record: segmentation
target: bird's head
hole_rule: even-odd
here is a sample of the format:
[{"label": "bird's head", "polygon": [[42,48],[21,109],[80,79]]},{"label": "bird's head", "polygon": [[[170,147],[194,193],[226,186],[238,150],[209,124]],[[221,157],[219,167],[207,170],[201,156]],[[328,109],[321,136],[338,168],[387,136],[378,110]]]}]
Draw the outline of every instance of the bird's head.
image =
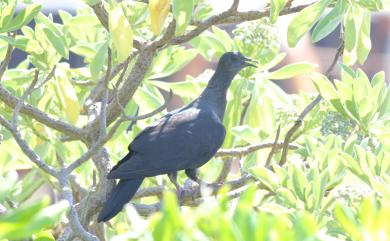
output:
[{"label": "bird's head", "polygon": [[222,67],[224,69],[232,72],[237,73],[242,69],[249,66],[252,67],[258,67],[255,65],[255,61],[251,60],[251,59],[246,57],[239,52],[226,52],[226,53],[222,55],[219,61],[218,65]]}]

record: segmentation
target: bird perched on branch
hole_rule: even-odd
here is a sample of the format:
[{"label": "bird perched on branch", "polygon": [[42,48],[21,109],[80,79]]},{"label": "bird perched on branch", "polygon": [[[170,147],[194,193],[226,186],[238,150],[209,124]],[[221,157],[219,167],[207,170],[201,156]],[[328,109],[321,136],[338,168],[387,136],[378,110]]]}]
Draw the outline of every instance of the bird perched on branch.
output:
[{"label": "bird perched on branch", "polygon": [[177,171],[184,170],[187,176],[195,182],[200,182],[197,176],[197,169],[211,159],[223,143],[226,132],[222,122],[226,106],[226,93],[235,75],[243,68],[249,66],[256,67],[249,58],[244,57],[240,52],[226,52],[220,59],[215,72],[205,89],[200,96],[188,105],[165,115],[154,124],[146,128],[138,134],[128,148],[129,152],[110,172],[106,178],[120,180],[108,198],[98,217],[99,222],[109,220],[122,210],[123,206],[133,197],[145,178],[163,174],[167,174],[176,187],[180,189],[177,179]]}]

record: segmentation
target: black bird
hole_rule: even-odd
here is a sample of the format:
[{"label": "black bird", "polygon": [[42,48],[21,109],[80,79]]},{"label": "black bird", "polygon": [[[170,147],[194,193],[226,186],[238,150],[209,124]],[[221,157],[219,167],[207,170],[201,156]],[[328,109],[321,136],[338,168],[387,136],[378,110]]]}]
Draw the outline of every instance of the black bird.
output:
[{"label": "black bird", "polygon": [[128,147],[129,153],[109,172],[107,179],[121,179],[108,198],[98,217],[98,222],[107,221],[114,217],[133,196],[136,192],[145,178],[163,174],[167,174],[176,187],[180,188],[176,181],[177,171],[184,170],[187,176],[195,182],[200,182],[197,176],[197,169],[211,159],[223,143],[226,132],[222,122],[226,106],[226,96],[227,90],[236,74],[243,68],[249,66],[257,67],[252,64],[250,59],[245,57],[240,52],[227,52],[220,59],[215,72],[205,89],[199,97],[188,105],[167,114],[156,122],[139,133]]}]

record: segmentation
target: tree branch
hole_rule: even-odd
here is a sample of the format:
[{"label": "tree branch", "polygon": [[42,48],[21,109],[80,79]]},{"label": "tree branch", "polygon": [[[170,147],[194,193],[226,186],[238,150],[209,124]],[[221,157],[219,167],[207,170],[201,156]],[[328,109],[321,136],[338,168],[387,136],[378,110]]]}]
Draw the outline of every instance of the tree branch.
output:
[{"label": "tree branch", "polygon": [[17,128],[18,124],[18,115],[21,108],[27,98],[34,90],[34,88],[38,80],[39,70],[37,69],[36,68],[35,73],[33,80],[26,90],[22,96],[19,100],[14,109],[12,121],[12,126],[13,124],[14,128]]},{"label": "tree branch", "polygon": [[117,96],[115,95],[121,110],[122,114],[122,115],[114,124],[105,138],[105,142],[106,142],[112,138],[116,131],[123,122],[128,121],[137,121],[149,118],[159,113],[165,109],[166,109],[168,105],[172,99],[173,95],[173,91],[171,89],[168,97],[165,101],[163,105],[162,105],[158,108],[146,114],[138,116],[130,116],[126,115],[124,108],[120,103]]},{"label": "tree branch", "polygon": [[106,121],[107,115],[106,116],[107,111],[108,93],[107,85],[110,77],[111,67],[111,52],[109,48],[108,51],[108,63],[107,72],[105,78],[103,82],[104,90],[104,92],[100,108],[100,116],[99,120],[100,124],[99,134],[95,143],[89,148],[87,152],[83,154],[80,158],[75,161],[68,166],[64,168],[65,173],[71,173],[71,172],[82,164],[89,159],[102,147],[104,143],[104,139],[106,136],[106,129],[107,125]]},{"label": "tree branch", "polygon": [[19,131],[8,121],[1,116],[0,117],[0,124],[6,128],[12,135],[17,143],[21,149],[29,159],[41,169],[50,175],[54,177],[58,177],[59,176],[59,172],[49,165],[44,162],[29,146],[22,137]]},{"label": "tree branch", "polygon": [[[85,132],[81,129],[74,126],[68,123],[51,117],[46,113],[29,104],[26,103],[21,106],[20,112],[25,114],[41,123],[66,135],[73,137],[77,139],[84,139],[84,134]],[[0,100],[10,107],[14,109],[19,101],[19,99],[13,95],[7,90],[2,86],[0,84]]]},{"label": "tree branch", "polygon": [[[276,145],[276,148],[282,148],[284,145],[283,141],[278,143],[269,143],[265,143],[249,145],[244,147],[240,147],[229,149],[221,149],[216,153],[215,157],[230,156],[241,156],[246,155],[252,152],[258,151],[258,150],[267,148],[271,148]],[[296,149],[299,147],[290,143],[288,146],[289,149]]]},{"label": "tree branch", "polygon": [[62,173],[60,178],[59,179],[61,186],[61,192],[64,199],[69,203],[70,207],[70,209],[68,215],[70,225],[72,228],[73,234],[83,240],[88,241],[99,241],[97,237],[87,232],[82,225],[79,220],[76,208],[74,206],[74,202],[72,192],[69,186],[69,183],[67,179],[67,174],[63,173]]},{"label": "tree branch", "polygon": [[[210,27],[214,25],[222,24],[233,23],[237,24],[246,21],[250,21],[258,19],[269,16],[269,8],[259,11],[238,12],[234,8],[236,3],[233,3],[232,7],[228,10],[217,15],[215,15],[197,24],[195,29],[188,32],[181,36],[176,37],[171,40],[170,44],[175,45],[181,44],[187,42],[193,38],[199,35]],[[290,8],[285,8],[282,12],[281,10],[280,16],[294,13],[298,12],[314,3],[310,4],[302,5]]]},{"label": "tree branch", "polygon": [[[146,49],[140,52],[136,62],[129,75],[124,81],[123,85],[121,87],[118,91],[118,98],[121,105],[125,106],[132,97],[138,87],[142,81],[149,67],[152,62],[154,54],[154,51],[148,50],[150,49]],[[114,98],[110,100],[107,109],[107,125],[109,125],[119,116],[121,112],[120,106]],[[88,132],[92,133],[99,129],[99,121],[95,120],[88,124],[85,128]]]},{"label": "tree branch", "polygon": [[5,57],[0,66],[0,82],[5,72],[10,61],[13,50],[13,47],[10,43],[7,48],[7,51]]},{"label": "tree branch", "polygon": [[[281,158],[279,163],[280,165],[284,165],[285,164],[287,160],[288,149],[289,141],[290,143],[292,137],[302,124],[304,120],[304,119],[313,108],[320,102],[322,98],[320,94],[318,94],[314,100],[306,107],[298,117],[294,124],[291,128],[287,133],[284,140],[284,144]],[[331,76],[329,76],[336,64],[340,56],[342,55],[344,47],[344,43],[342,39],[340,45],[337,50],[333,60],[326,72],[325,74],[328,78]]]},{"label": "tree branch", "polygon": [[266,161],[265,166],[269,166],[271,162],[273,154],[275,153],[277,148],[276,146],[279,139],[280,132],[281,130],[281,126],[279,125],[277,130],[275,138],[274,143],[270,152],[268,156]]}]

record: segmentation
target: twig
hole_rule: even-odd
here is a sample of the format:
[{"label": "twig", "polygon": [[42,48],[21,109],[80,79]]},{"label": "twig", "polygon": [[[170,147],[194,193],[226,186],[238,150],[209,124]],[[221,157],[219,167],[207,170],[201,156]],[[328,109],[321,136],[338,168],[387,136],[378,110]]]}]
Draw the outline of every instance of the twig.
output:
[{"label": "twig", "polygon": [[162,105],[156,109],[146,114],[138,116],[130,116],[126,115],[124,108],[118,101],[118,104],[122,112],[122,116],[115,122],[113,126],[110,130],[105,139],[105,142],[111,139],[114,134],[121,124],[126,121],[136,121],[146,119],[151,117],[159,113],[165,109],[167,107],[173,96],[173,92],[171,89],[168,97],[165,101],[163,105]]},{"label": "twig", "polygon": [[35,88],[34,88],[38,80],[39,73],[39,69],[36,69],[35,72],[33,80],[28,87],[22,96],[19,100],[14,109],[13,113],[12,124],[15,127],[13,128],[17,128],[18,122],[18,115],[22,106],[29,95],[33,92]]},{"label": "twig", "polygon": [[56,67],[55,65],[45,79],[34,88],[34,91],[41,88],[52,78],[53,78],[53,77],[55,73]]},{"label": "twig", "polygon": [[215,181],[217,183],[223,183],[226,179],[228,176],[231,169],[231,168],[233,161],[233,157],[232,159],[231,157],[226,160],[225,159],[221,170],[218,176]]},{"label": "twig", "polygon": [[272,157],[275,152],[277,148],[276,147],[279,137],[281,129],[281,126],[279,125],[277,130],[275,138],[274,143],[270,152],[267,158],[265,165],[267,168],[270,164],[272,159]]},{"label": "twig", "polygon": [[105,10],[102,2],[100,2],[92,6],[92,10],[93,9],[95,14],[103,26],[107,31],[109,30],[108,19],[108,14]]},{"label": "twig", "polygon": [[19,131],[8,121],[1,116],[0,117],[0,124],[6,128],[13,136],[15,140],[21,149],[29,159],[41,169],[47,173],[54,177],[58,177],[59,174],[57,170],[56,170],[51,166],[47,164],[30,148],[26,142],[22,137]]},{"label": "twig", "polygon": [[135,52],[124,61],[116,66],[114,67],[112,71],[108,71],[105,73],[110,73],[109,77],[107,78],[107,74],[99,79],[96,85],[91,91],[89,95],[86,99],[84,106],[85,109],[87,109],[100,98],[104,90],[104,83],[107,79],[107,82],[112,80],[120,71],[122,71],[117,83],[121,81],[121,79],[123,79],[125,73],[131,60],[139,53]]},{"label": "twig", "polygon": [[[320,102],[322,98],[320,94],[318,94],[314,100],[306,107],[298,117],[294,124],[291,128],[287,133],[284,140],[284,144],[281,158],[279,164],[283,165],[287,162],[288,146],[292,137],[302,124],[304,120],[304,119],[313,108]],[[344,48],[344,44],[343,40],[342,40],[340,45],[337,50],[333,60],[329,67],[328,68],[325,74],[328,77],[337,63],[337,62],[339,58],[342,54]]]},{"label": "twig", "polygon": [[138,53],[137,51],[136,53],[135,53],[130,56],[129,57],[125,62],[125,64],[119,77],[116,83],[115,82],[115,87],[118,88],[119,88],[119,87],[123,80],[128,68],[128,66],[131,60],[135,58]]},{"label": "twig", "polygon": [[55,69],[55,65],[52,70],[45,79],[46,80],[42,81],[37,87],[36,85],[38,81],[39,73],[39,69],[36,69],[35,72],[33,80],[28,87],[22,96],[18,101],[14,109],[12,121],[12,124],[16,129],[18,125],[18,117],[20,110],[22,107],[26,99],[36,90],[40,88],[48,81],[54,76]]},{"label": "twig", "polygon": [[[265,143],[249,145],[244,147],[240,147],[229,149],[221,149],[216,153],[215,157],[228,156],[241,156],[246,155],[252,152],[258,151],[258,150],[267,148],[271,148],[276,145],[276,148],[280,148],[284,146],[284,142],[280,142],[275,144],[273,143]],[[299,147],[290,143],[288,146],[289,149],[296,149]]]},{"label": "twig", "polygon": [[7,51],[5,57],[0,66],[0,82],[10,61],[13,50],[13,47],[10,43],[7,48]]},{"label": "twig", "polygon": [[[162,196],[163,192],[166,190],[166,186],[158,186],[154,187],[151,187],[138,190],[133,199],[135,199],[152,196]],[[184,204],[201,197],[201,193],[199,189],[200,188],[194,188],[192,189],[185,189],[182,191],[180,203]],[[224,185],[230,186],[231,190],[237,189],[242,187],[245,186],[248,181],[253,180],[254,180],[251,176],[247,175],[240,178],[225,183]],[[223,185],[219,183],[215,183],[211,184],[208,184],[207,187],[211,189],[211,194],[215,195]]]},{"label": "twig", "polygon": [[103,82],[103,86],[105,86],[105,90],[104,92],[100,110],[100,128],[99,135],[95,143],[89,148],[87,152],[83,154],[80,158],[75,161],[68,166],[64,168],[64,172],[69,174],[71,172],[82,164],[89,159],[102,147],[104,143],[104,139],[106,136],[106,129],[107,125],[106,120],[106,114],[108,98],[108,93],[107,84],[109,80],[109,74],[111,71],[111,52],[112,51],[108,50],[108,62],[107,73]]}]

